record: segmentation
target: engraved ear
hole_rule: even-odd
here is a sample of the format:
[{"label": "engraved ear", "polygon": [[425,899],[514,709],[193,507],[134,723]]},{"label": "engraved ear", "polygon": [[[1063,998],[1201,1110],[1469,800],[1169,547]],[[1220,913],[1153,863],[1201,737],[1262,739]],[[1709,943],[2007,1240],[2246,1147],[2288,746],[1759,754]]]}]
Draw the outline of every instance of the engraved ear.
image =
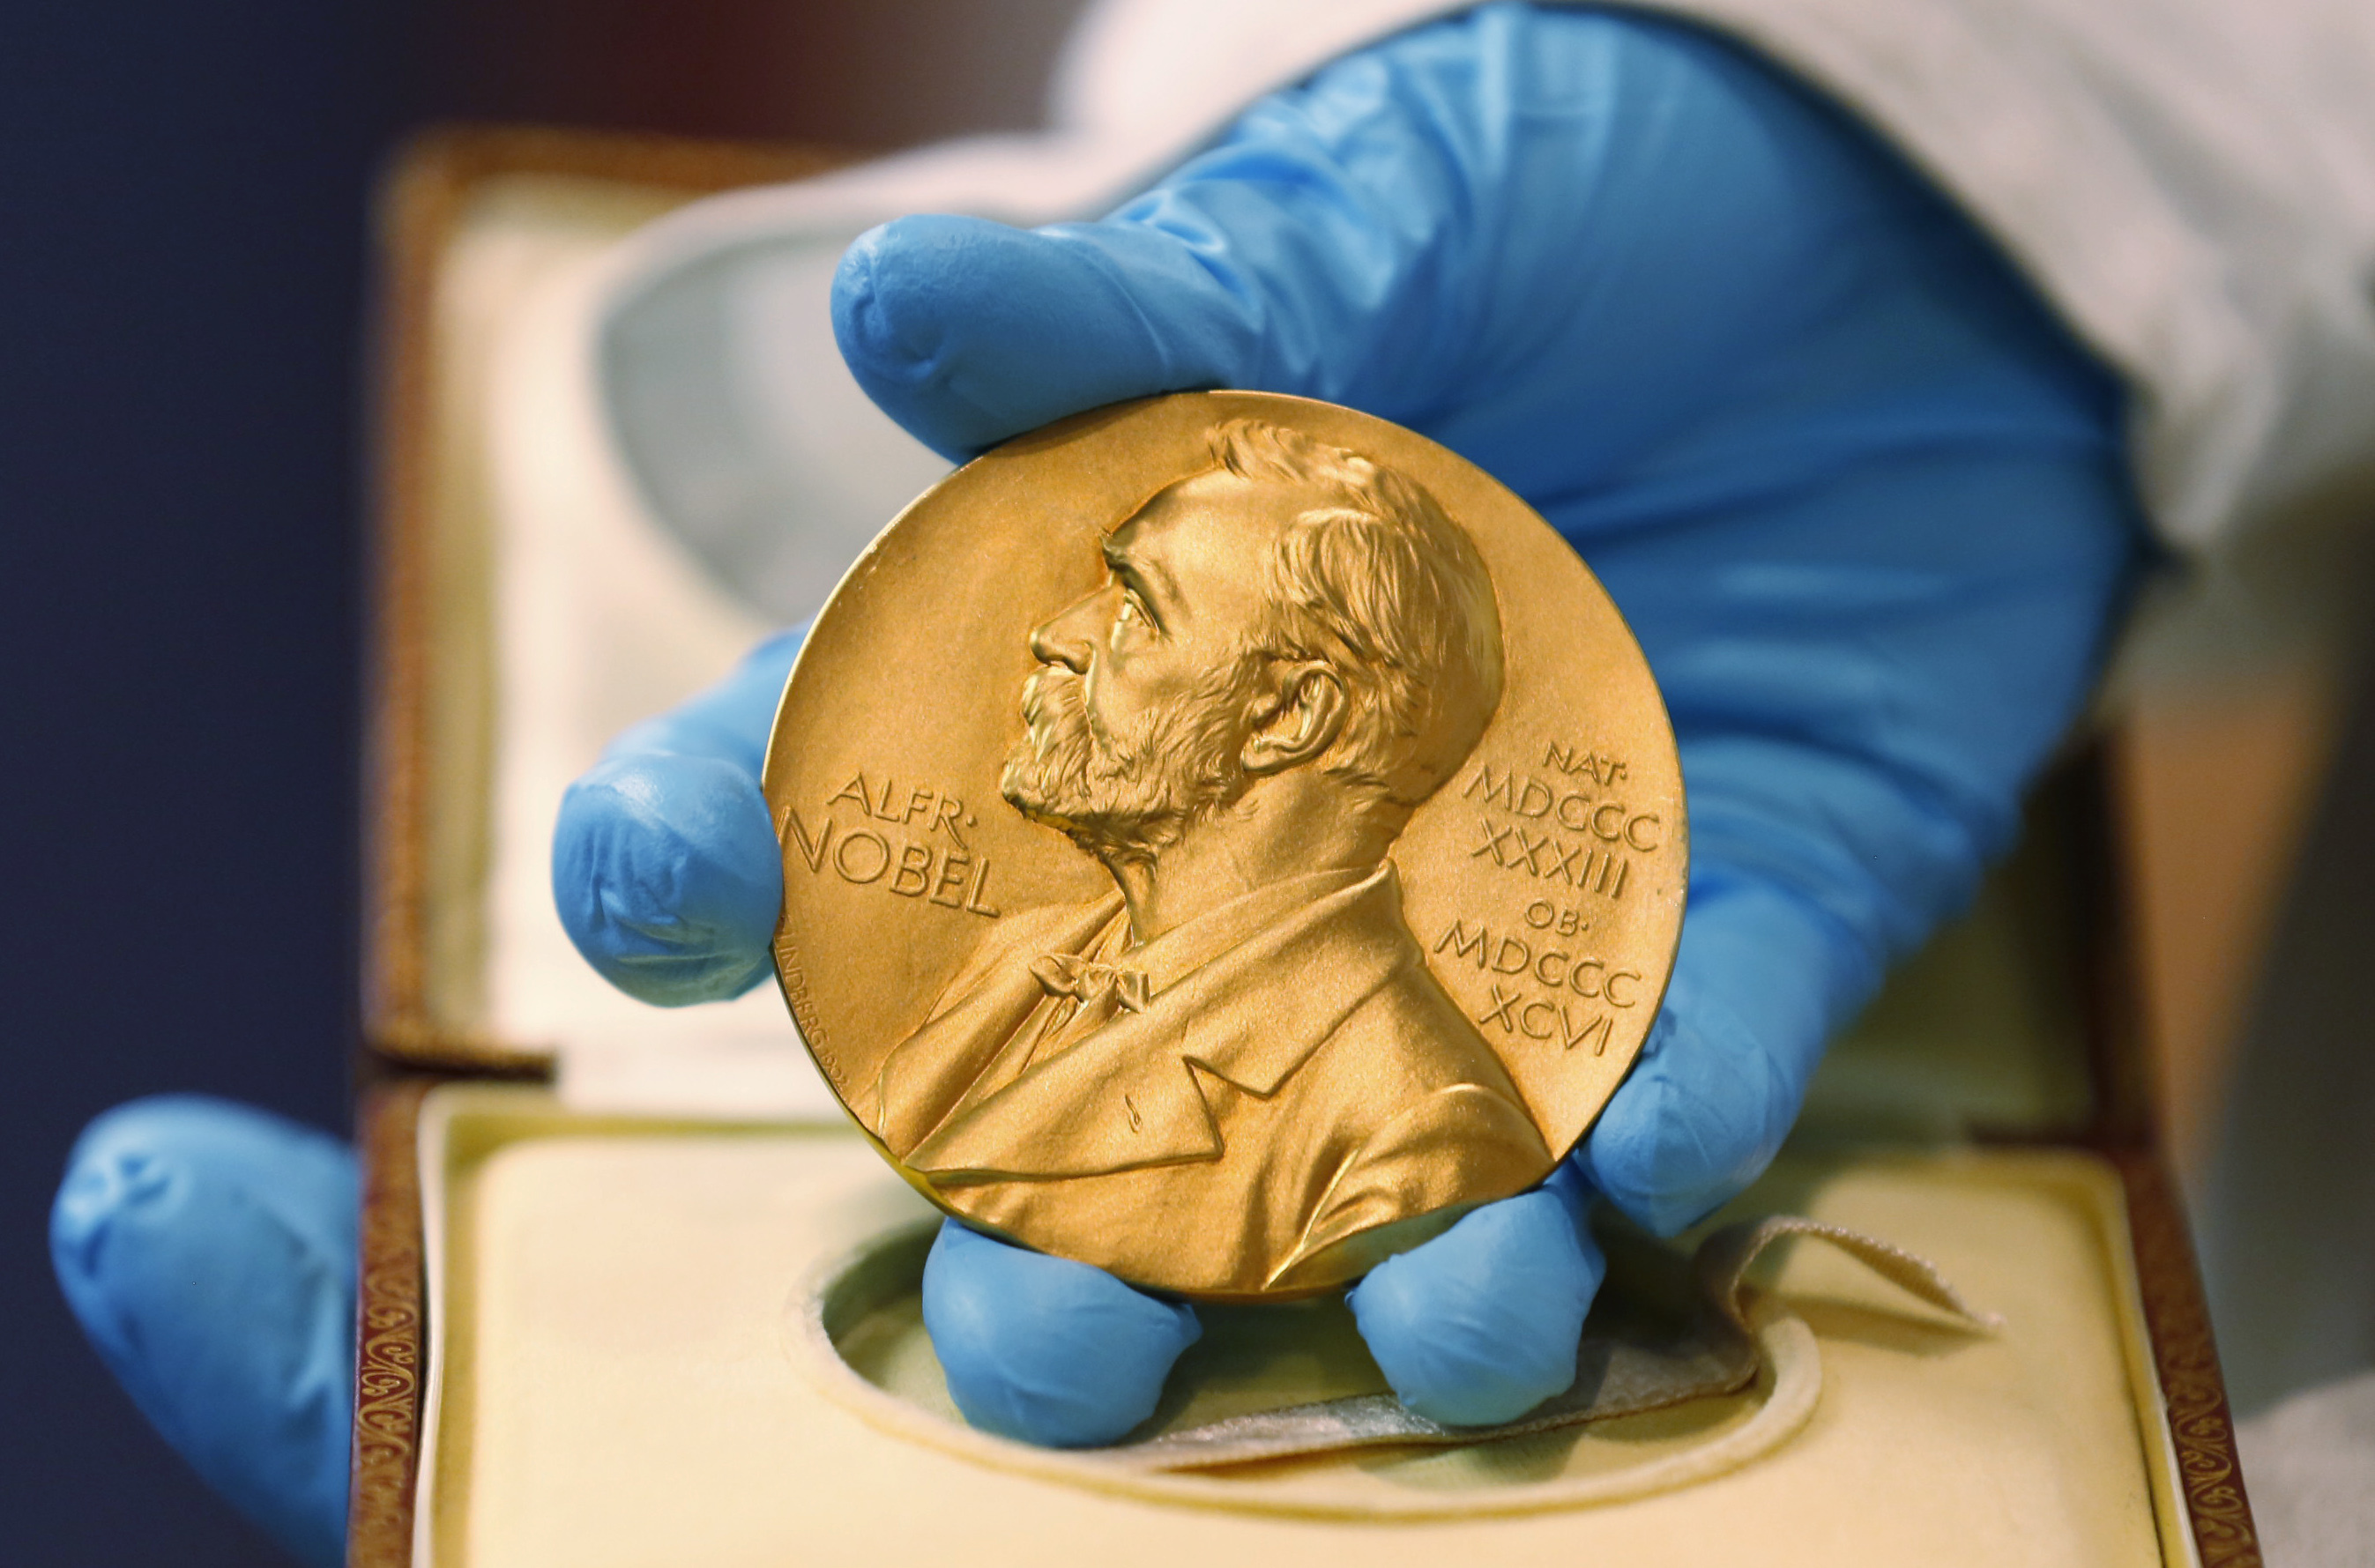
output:
[{"label": "engraved ear", "polygon": [[1306,661],[1282,666],[1274,672],[1274,697],[1266,713],[1259,714],[1242,751],[1242,764],[1248,774],[1266,777],[1317,759],[1336,742],[1346,722],[1349,699],[1341,677],[1323,661]]}]

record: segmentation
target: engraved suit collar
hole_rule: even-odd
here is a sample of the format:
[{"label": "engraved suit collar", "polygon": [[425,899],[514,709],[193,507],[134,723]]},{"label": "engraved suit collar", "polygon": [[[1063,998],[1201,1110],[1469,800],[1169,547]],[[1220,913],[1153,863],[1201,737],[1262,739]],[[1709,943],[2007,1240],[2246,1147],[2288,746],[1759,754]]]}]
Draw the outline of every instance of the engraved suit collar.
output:
[{"label": "engraved suit collar", "polygon": [[1150,990],[1155,996],[1265,928],[1337,891],[1375,877],[1376,871],[1342,870],[1312,873],[1288,878],[1254,890],[1199,915],[1140,947],[1117,953],[1108,961],[1120,967],[1146,973]]},{"label": "engraved suit collar", "polygon": [[1274,919],[1155,993],[1144,1012],[1124,1014],[934,1129],[904,1160],[910,1168],[942,1180],[1048,1179],[1216,1159],[1223,1144],[1197,1079],[1201,1071],[1265,1099],[1277,1090],[1352,1012],[1416,953],[1401,920],[1399,881],[1389,863]]},{"label": "engraved suit collar", "polygon": [[1085,951],[1098,947],[1123,914],[1123,897],[1116,890],[1088,905],[1051,908],[1009,917],[1020,929],[1002,935],[1000,957],[969,982],[960,974],[961,991],[887,1058],[874,1084],[871,1127],[896,1154],[923,1138],[1010,1043],[1012,1035],[1046,996],[1029,966],[1029,960],[1046,950]]}]

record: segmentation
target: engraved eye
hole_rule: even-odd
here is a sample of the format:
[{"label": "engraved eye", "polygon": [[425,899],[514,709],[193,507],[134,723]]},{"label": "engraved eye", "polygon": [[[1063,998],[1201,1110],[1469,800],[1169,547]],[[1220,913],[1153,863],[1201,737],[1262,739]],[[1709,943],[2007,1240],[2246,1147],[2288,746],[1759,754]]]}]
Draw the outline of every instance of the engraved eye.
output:
[{"label": "engraved eye", "polygon": [[1137,624],[1146,619],[1145,613],[1134,595],[1125,593],[1116,619],[1119,624]]}]

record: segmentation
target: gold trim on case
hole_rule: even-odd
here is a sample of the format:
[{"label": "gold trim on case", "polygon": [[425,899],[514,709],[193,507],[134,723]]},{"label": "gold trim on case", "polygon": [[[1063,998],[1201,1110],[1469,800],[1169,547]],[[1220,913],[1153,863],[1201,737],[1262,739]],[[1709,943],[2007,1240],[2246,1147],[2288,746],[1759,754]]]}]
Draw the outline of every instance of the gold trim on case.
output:
[{"label": "gold trim on case", "polygon": [[408,1562],[419,1448],[424,1347],[422,1216],[415,1138],[420,1103],[432,1079],[397,1080],[375,1091],[366,1102],[360,1128],[365,1184],[360,1218],[356,1380],[348,1560],[352,1568],[404,1568]]}]

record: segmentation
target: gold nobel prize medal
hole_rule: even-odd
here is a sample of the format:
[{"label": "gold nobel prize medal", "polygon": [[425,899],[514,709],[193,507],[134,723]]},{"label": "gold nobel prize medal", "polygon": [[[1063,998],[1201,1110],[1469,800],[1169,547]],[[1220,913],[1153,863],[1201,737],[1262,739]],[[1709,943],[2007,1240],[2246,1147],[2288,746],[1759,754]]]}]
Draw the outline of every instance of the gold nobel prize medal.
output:
[{"label": "gold nobel prize medal", "polygon": [[1278,1298],[1342,1285],[1483,1204],[1534,1186],[1584,1134],[1621,1080],[1656,1017],[1682,923],[1688,851],[1683,785],[1671,726],[1646,661],[1615,607],[1574,550],[1515,494],[1450,451],[1379,419],[1312,400],[1231,392],[1174,395],[1088,413],[1013,441],[960,469],[908,507],[857,561],[815,622],[785,691],[763,773],[786,869],[776,969],[799,1032],[845,1107],[903,1174],[943,1210],[1025,1245],[1106,1268],[1137,1286],[1201,1298]]}]

